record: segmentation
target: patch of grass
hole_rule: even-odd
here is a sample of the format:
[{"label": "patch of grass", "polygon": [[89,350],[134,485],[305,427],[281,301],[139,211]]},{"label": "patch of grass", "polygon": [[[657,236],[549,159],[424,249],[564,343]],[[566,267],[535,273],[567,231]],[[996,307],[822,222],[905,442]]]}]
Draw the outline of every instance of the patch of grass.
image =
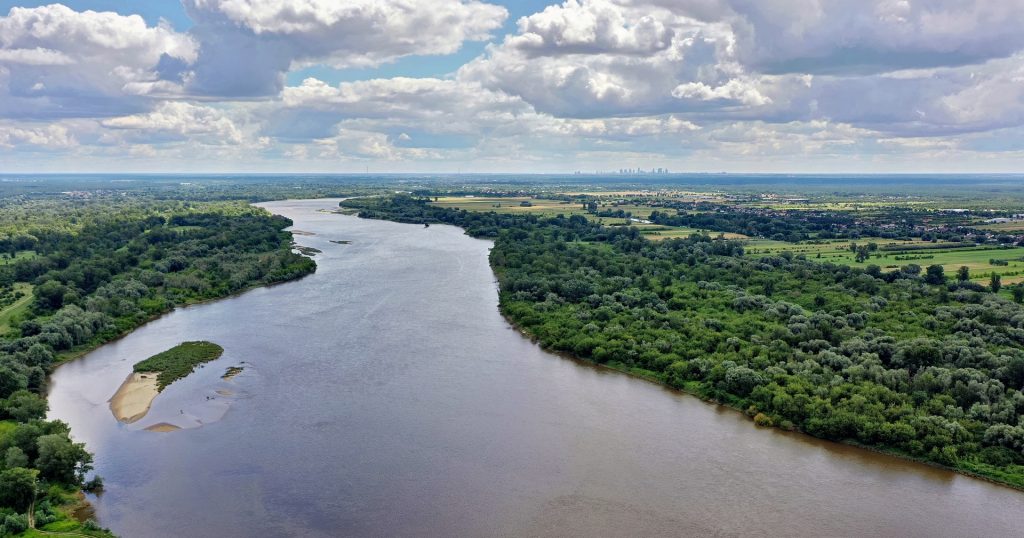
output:
[{"label": "patch of grass", "polygon": [[32,293],[33,289],[32,285],[27,283],[19,282],[13,285],[15,291],[21,291],[24,295],[20,298],[0,311],[0,336],[4,335],[12,329],[12,322],[20,320],[27,311],[31,304],[34,297]]},{"label": "patch of grass", "polygon": [[220,357],[224,351],[221,346],[207,341],[186,342],[151,357],[134,365],[134,372],[157,372],[158,390],[162,390],[175,381],[188,375],[200,364],[212,361]]},{"label": "patch of grass", "polygon": [[9,254],[0,255],[0,265],[6,265],[23,260],[29,260],[35,258],[38,254],[32,250],[24,250],[16,253],[12,256]]}]

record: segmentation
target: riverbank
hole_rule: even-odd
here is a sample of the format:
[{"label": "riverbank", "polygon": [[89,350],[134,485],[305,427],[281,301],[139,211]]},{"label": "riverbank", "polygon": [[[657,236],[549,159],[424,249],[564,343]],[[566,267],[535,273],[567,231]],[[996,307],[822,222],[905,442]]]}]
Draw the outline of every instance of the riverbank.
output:
[{"label": "riverbank", "polygon": [[1002,480],[994,477],[964,469],[947,466],[925,459],[890,449],[862,444],[852,440],[834,440],[817,437],[797,428],[785,428],[776,424],[765,425],[757,423],[754,415],[737,405],[719,400],[699,390],[698,382],[690,382],[687,386],[679,387],[669,384],[656,372],[616,363],[603,364],[592,360],[556,350],[546,349],[537,337],[518,324],[498,306],[502,316],[509,325],[521,335],[549,353],[574,361],[623,374],[655,384],[665,389],[692,396],[706,403],[718,406],[748,417],[757,427],[771,428],[806,436],[820,441],[835,443],[951,472],[990,483],[1024,493],[1024,485]]}]

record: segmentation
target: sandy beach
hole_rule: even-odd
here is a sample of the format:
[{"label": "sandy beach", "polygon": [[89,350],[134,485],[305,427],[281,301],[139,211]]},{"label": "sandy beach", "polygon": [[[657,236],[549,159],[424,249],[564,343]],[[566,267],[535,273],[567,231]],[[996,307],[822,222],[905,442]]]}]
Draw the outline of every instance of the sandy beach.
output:
[{"label": "sandy beach", "polygon": [[183,429],[176,425],[171,424],[164,422],[162,423],[155,424],[145,428],[146,431],[155,432],[164,432],[162,433],[177,431]]},{"label": "sandy beach", "polygon": [[157,373],[149,372],[133,372],[123,383],[110,401],[110,408],[116,419],[122,422],[130,424],[139,420],[147,414],[153,401],[159,393],[157,381]]}]

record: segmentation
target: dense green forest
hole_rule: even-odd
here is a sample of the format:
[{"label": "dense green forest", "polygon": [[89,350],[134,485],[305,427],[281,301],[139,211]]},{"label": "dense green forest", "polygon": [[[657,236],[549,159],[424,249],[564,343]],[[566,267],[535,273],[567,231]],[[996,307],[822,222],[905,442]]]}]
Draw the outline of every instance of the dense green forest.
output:
[{"label": "dense green forest", "polygon": [[937,266],[924,273],[916,264],[887,274],[870,265],[862,269],[817,262],[788,254],[764,257],[745,256],[743,243],[701,236],[657,242],[645,240],[634,227],[602,228],[582,216],[547,218],[452,210],[429,206],[423,199],[402,197],[348,200],[341,205],[360,209],[360,216],[416,223],[445,223],[461,226],[474,236],[496,238],[490,261],[500,281],[500,308],[507,318],[546,347],[641,375],[744,410],[759,424],[796,429],[821,438],[864,445],[1024,487],[1024,308],[985,289],[946,277]]},{"label": "dense green forest", "polygon": [[178,306],[229,295],[251,287],[289,280],[315,271],[315,262],[292,252],[290,233],[283,231],[292,222],[241,202],[188,202],[122,193],[78,199],[54,196],[6,197],[0,204],[0,322],[0,535],[18,534],[32,524],[41,529],[50,523],[63,530],[105,534],[91,523],[80,526],[71,522],[62,507],[74,502],[76,491],[102,487],[98,477],[87,481],[92,458],[83,445],[72,441],[66,423],[44,420],[47,407],[44,393],[48,371],[56,364],[113,339]]}]

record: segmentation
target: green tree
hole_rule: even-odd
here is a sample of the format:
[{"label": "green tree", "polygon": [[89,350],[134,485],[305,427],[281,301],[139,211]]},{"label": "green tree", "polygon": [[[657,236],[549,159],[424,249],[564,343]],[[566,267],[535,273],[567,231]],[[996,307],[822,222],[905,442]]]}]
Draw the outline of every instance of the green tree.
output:
[{"label": "green tree", "polygon": [[930,284],[937,285],[944,284],[945,280],[944,269],[942,265],[935,264],[927,267],[925,281]]},{"label": "green tree", "polygon": [[27,377],[24,375],[8,366],[0,366],[0,398],[7,398],[16,391],[27,387]]},{"label": "green tree", "polygon": [[998,293],[1001,287],[1001,276],[996,273],[992,273],[990,280],[990,288],[993,293]]},{"label": "green tree", "polygon": [[11,447],[6,450],[4,461],[4,468],[9,469],[20,467],[28,467],[29,461],[27,456],[19,447]]},{"label": "green tree", "polygon": [[64,303],[65,294],[68,292],[68,288],[56,280],[49,280],[34,288],[33,292],[36,298],[35,303],[38,308],[45,311],[51,311],[59,309]]},{"label": "green tree", "polygon": [[0,505],[10,507],[19,512],[25,512],[34,500],[37,494],[37,470],[17,467],[0,472]]},{"label": "green tree", "polygon": [[91,468],[92,458],[81,443],[73,443],[66,435],[58,434],[51,434],[38,437],[38,456],[34,466],[39,469],[41,477],[50,480],[70,484],[80,484],[84,476]]},{"label": "green tree", "polygon": [[1012,287],[1011,291],[1014,301],[1018,303],[1024,303],[1024,284],[1018,284]]},{"label": "green tree", "polygon": [[968,266],[961,266],[957,272],[957,280],[960,282],[967,282],[970,278],[970,274]]},{"label": "green tree", "polygon": [[3,408],[7,415],[20,422],[27,422],[34,419],[43,419],[48,408],[46,400],[35,394],[27,390],[19,390],[10,395],[3,404]]}]

